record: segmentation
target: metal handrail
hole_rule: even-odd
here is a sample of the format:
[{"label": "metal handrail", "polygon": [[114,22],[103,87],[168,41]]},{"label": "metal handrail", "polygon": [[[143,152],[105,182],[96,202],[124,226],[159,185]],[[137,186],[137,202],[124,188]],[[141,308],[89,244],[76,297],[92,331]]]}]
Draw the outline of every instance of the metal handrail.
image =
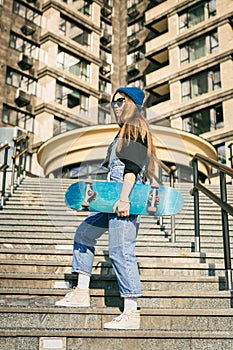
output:
[{"label": "metal handrail", "polygon": [[[175,165],[173,165],[170,167],[169,167],[162,161],[156,157],[156,161],[159,165],[168,175],[169,179],[169,183],[171,187],[174,187],[175,179],[175,173],[177,169]],[[175,224],[175,215],[171,216],[171,242],[174,243],[175,243],[176,239]],[[164,227],[163,222],[163,217],[161,217],[160,220],[160,226],[163,227]]]},{"label": "metal handrail", "polygon": [[0,168],[0,172],[2,172],[3,173],[2,178],[2,183],[1,198],[0,209],[2,209],[5,203],[6,198],[6,183],[7,169],[9,168],[8,159],[8,150],[10,149],[10,145],[7,143],[3,144],[5,145],[0,146],[0,152],[3,151],[4,151],[4,158],[3,163]]},{"label": "metal handrail", "polygon": [[[200,191],[209,198],[213,201],[221,208],[222,220],[223,245],[224,253],[225,274],[226,282],[226,287],[228,290],[232,290],[232,279],[231,256],[230,246],[229,227],[228,214],[233,215],[233,207],[227,203],[227,196],[226,175],[233,177],[233,170],[227,166],[199,154],[196,154],[191,162],[193,167],[193,187],[192,194],[194,197],[194,212],[195,234],[195,251],[200,253],[200,226],[199,203],[199,191]],[[219,197],[204,186],[199,183],[198,164],[198,160],[213,167],[219,171],[220,185],[220,191],[221,195]]]},{"label": "metal handrail", "polygon": [[231,168],[233,168],[233,151],[232,146],[233,148],[233,143],[230,143],[228,146],[228,147],[230,150],[230,157],[227,159],[229,160],[231,164]]},{"label": "metal handrail", "polygon": [[[13,161],[12,167],[11,188],[11,194],[13,194],[15,188],[19,186],[23,178],[20,177],[22,173],[24,178],[26,170],[26,157],[28,150],[28,142],[29,136],[28,134],[24,134],[17,138],[13,138],[14,144],[12,159]],[[17,175],[17,183],[15,186],[15,171]],[[18,158],[18,163],[16,166],[16,161]]]}]

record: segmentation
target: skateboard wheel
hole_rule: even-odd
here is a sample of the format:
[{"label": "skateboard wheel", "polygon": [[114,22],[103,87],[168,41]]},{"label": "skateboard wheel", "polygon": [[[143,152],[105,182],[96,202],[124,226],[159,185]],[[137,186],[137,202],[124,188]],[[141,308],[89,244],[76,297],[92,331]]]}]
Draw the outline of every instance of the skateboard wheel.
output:
[{"label": "skateboard wheel", "polygon": [[147,210],[148,212],[153,214],[156,213],[157,209],[156,207],[148,207]]},{"label": "skateboard wheel", "polygon": [[81,203],[81,206],[85,207],[89,207],[89,205],[90,203],[85,201]]}]

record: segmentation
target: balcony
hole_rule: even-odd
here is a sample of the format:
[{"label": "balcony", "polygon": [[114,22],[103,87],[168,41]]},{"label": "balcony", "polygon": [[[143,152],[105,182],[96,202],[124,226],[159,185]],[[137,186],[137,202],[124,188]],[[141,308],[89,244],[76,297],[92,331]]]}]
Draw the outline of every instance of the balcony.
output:
[{"label": "balcony", "polygon": [[31,95],[28,93],[24,91],[19,88],[20,89],[17,89],[15,101],[18,107],[23,107],[29,105],[31,102]]},{"label": "balcony", "polygon": [[22,70],[30,70],[28,69],[32,68],[33,64],[33,58],[23,53],[21,53],[20,56],[19,60],[18,65]]},{"label": "balcony", "polygon": [[169,55],[168,48],[165,49],[158,52],[159,51],[157,51],[148,55],[147,54],[147,58],[151,61],[155,63],[156,67],[156,69],[160,69],[165,66],[169,65]]}]

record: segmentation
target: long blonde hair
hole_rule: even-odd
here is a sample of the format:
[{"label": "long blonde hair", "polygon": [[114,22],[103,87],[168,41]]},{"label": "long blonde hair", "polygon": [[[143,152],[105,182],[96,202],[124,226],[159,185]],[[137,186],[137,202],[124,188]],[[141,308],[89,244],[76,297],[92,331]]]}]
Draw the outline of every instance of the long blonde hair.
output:
[{"label": "long blonde hair", "polygon": [[156,149],[154,145],[152,133],[151,129],[148,122],[139,110],[133,101],[125,94],[120,93],[125,96],[126,104],[125,102],[124,108],[122,112],[121,119],[123,122],[121,129],[119,133],[119,139],[116,152],[120,152],[121,151],[124,141],[130,142],[130,139],[137,140],[140,135],[142,142],[147,141],[147,157],[146,176],[152,181],[156,173],[155,167],[156,153]]}]

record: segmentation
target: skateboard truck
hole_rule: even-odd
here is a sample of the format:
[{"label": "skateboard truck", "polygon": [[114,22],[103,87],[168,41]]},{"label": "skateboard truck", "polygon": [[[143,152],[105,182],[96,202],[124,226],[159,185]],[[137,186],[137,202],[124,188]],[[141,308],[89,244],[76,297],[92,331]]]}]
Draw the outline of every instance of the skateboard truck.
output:
[{"label": "skateboard truck", "polygon": [[151,185],[152,190],[149,195],[148,198],[148,202],[147,211],[152,214],[155,214],[157,210],[157,206],[159,203],[159,199],[160,197],[158,195],[158,186],[154,185]]},{"label": "skateboard truck", "polygon": [[91,179],[86,181],[86,188],[85,193],[84,200],[81,204],[82,206],[86,208],[89,207],[91,201],[94,200],[95,200],[96,196],[96,192],[93,191],[92,186],[93,181]]}]

